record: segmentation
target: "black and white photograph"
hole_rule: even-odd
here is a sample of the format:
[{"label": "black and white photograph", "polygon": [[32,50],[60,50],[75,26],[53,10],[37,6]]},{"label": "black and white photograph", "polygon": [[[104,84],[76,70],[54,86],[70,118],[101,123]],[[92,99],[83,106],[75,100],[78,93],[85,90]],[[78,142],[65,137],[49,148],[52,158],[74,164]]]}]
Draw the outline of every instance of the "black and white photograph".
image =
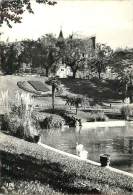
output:
[{"label": "black and white photograph", "polygon": [[0,0],[0,195],[95,195],[133,195],[133,0]]}]

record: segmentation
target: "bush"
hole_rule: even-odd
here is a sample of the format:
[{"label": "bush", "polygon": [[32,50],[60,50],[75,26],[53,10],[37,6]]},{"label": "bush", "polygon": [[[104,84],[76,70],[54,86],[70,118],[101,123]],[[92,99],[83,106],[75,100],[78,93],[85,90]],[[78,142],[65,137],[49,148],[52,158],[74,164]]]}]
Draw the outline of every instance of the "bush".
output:
[{"label": "bush", "polygon": [[7,117],[8,115],[7,114],[3,115],[5,114],[1,115],[0,119],[0,123],[1,127],[0,126],[1,130],[8,131],[9,127]]},{"label": "bush", "polygon": [[22,132],[24,132],[22,123],[21,122],[18,116],[16,116],[12,114],[8,115],[6,113],[3,117],[2,122],[1,129],[7,132],[12,135],[22,138],[23,137]]},{"label": "bush", "polygon": [[40,121],[40,127],[43,129],[60,128],[62,127],[64,123],[62,119],[61,121],[61,119],[57,117],[53,117],[52,115],[47,117],[42,121]]},{"label": "bush", "polygon": [[101,121],[107,121],[108,119],[108,118],[104,113],[103,111],[99,111],[97,112],[93,112],[88,114],[87,120],[88,122]]},{"label": "bush", "polygon": [[1,126],[1,130],[8,133],[9,134],[19,138],[24,139],[31,142],[38,142],[39,136],[39,130],[36,128],[39,127],[35,124],[37,124],[35,120],[34,122],[34,119],[28,121],[28,119],[26,122],[23,120],[19,118],[20,117],[14,114],[15,113],[10,113],[8,116],[7,114],[3,116],[3,118]]},{"label": "bush", "polygon": [[130,116],[133,116],[133,104],[128,104],[130,105],[123,105],[120,110],[121,114],[122,114],[123,118],[127,120]]},{"label": "bush", "polygon": [[70,126],[68,127],[76,127],[78,121],[79,124],[81,124],[81,119],[77,118],[77,116],[73,115],[73,113],[63,110],[58,110],[58,114],[64,118],[66,124]]}]

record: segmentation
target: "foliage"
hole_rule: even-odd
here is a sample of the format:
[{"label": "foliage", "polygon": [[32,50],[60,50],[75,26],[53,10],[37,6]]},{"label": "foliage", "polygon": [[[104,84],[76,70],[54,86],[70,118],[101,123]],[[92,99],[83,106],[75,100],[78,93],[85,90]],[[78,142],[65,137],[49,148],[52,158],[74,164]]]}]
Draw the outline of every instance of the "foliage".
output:
[{"label": "foliage", "polygon": [[53,117],[52,115],[47,117],[42,121],[41,120],[40,125],[42,129],[46,129],[61,128],[63,125],[63,121],[59,118]]},{"label": "foliage", "polygon": [[99,80],[101,77],[101,73],[104,72],[105,72],[107,65],[108,67],[108,63],[109,63],[112,56],[113,52],[110,46],[108,46],[104,44],[97,43],[96,45],[95,54],[92,58],[88,59],[88,64],[92,65],[91,66],[91,71],[94,72],[98,73]]},{"label": "foliage", "polygon": [[127,119],[131,116],[133,116],[133,104],[128,104],[130,105],[123,105],[120,110],[122,115],[124,118],[125,119]]},{"label": "foliage", "polygon": [[11,74],[16,72],[16,69],[17,71],[20,67],[20,64],[18,62],[18,57],[19,53],[18,52],[17,43],[0,43],[0,51],[1,49],[0,56],[0,64],[2,71],[6,74]]},{"label": "foliage", "polygon": [[17,115],[9,114],[10,115],[5,114],[2,121],[2,125],[1,129],[7,132],[11,135],[21,138],[25,137],[24,136],[24,127],[20,119]]},{"label": "foliage", "polygon": [[[0,3],[0,26],[2,26],[2,25],[5,21],[9,28],[13,27],[11,26],[12,22],[17,23],[21,23],[22,19],[22,17],[23,13],[27,10],[30,13],[34,13],[32,9],[32,1],[30,0],[18,0],[20,1],[16,0],[12,1],[13,0],[1,0]],[[37,0],[34,2],[47,4],[51,5],[55,5],[56,3],[55,1],[47,0]]]},{"label": "foliage", "polygon": [[95,111],[97,112],[92,112],[88,113],[87,120],[89,122],[102,121],[107,121],[108,119],[108,118],[104,113],[103,111]]},{"label": "foliage", "polygon": [[78,109],[80,105],[82,106],[83,101],[83,97],[75,96],[72,97],[68,96],[66,98],[66,104],[64,105],[69,105],[71,109],[71,106],[74,106],[76,109],[76,115],[78,110]]},{"label": "foliage", "polygon": [[86,52],[84,48],[85,48],[85,46],[84,42],[80,39],[72,39],[70,38],[66,40],[65,48],[64,53],[63,62],[68,66],[70,66],[73,73],[73,78],[77,77],[76,76],[77,71],[81,68],[83,68],[83,67],[85,63],[85,52]]},{"label": "foliage", "polygon": [[46,72],[46,76],[49,76],[50,71],[55,72],[56,69],[58,65],[58,62],[60,58],[59,52],[59,48],[56,46],[57,40],[54,36],[55,35],[50,34],[46,34],[46,35],[38,39],[39,49],[38,47],[39,54],[38,58],[41,64],[41,67],[45,68]]},{"label": "foliage", "polygon": [[0,93],[1,97],[0,95],[1,103],[1,104],[3,108],[4,112],[8,114],[10,110],[9,98],[9,94],[8,90],[6,91],[1,91],[1,95]]},{"label": "foliage", "polygon": [[21,50],[19,57],[19,63],[23,63],[32,65],[33,67],[35,63],[34,64],[34,59],[36,59],[35,57],[37,54],[37,48],[36,41],[28,39],[26,40],[24,40],[20,42],[20,46]]},{"label": "foliage", "polygon": [[25,139],[29,141],[36,141],[33,139],[37,136],[39,136],[38,131],[36,128],[40,126],[37,125],[37,121],[32,117],[33,107],[33,100],[30,96],[30,95],[25,93],[19,94],[17,91],[15,98],[15,104],[12,104],[11,107],[11,111],[3,117],[2,124],[2,130],[10,132],[9,133],[9,134]]},{"label": "foliage", "polygon": [[132,49],[119,49],[114,52],[111,63],[112,69],[115,73],[116,74],[116,78],[120,81],[120,86],[119,90],[122,94],[122,99],[124,100],[125,97],[129,97],[131,102],[133,101],[132,99],[132,95],[133,77],[133,53]]}]

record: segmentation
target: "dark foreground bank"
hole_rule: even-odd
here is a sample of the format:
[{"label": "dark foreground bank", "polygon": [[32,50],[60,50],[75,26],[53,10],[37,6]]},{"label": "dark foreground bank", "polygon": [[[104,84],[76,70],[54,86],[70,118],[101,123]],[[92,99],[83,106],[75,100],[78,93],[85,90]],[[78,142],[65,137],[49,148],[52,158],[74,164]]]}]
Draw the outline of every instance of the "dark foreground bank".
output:
[{"label": "dark foreground bank", "polygon": [[[31,189],[37,189],[37,184],[39,189],[43,189],[39,193],[34,190],[34,194],[51,194],[49,193],[45,192],[49,190],[48,185],[53,193],[68,194],[91,194],[95,193],[98,194],[105,193],[109,194],[113,193],[126,194],[126,193],[131,194],[133,193],[133,177],[125,176],[120,173],[113,172],[107,168],[98,166],[69,156],[56,152],[51,149],[40,146],[36,144],[30,143],[20,139],[0,133],[0,145],[1,165],[2,185],[5,185],[6,180],[11,178],[15,185],[19,186],[19,182],[22,184],[20,185],[27,188],[24,194],[30,194],[29,189],[31,188],[31,184],[35,187]],[[16,191],[15,194],[23,194],[20,192]],[[44,186],[40,188],[39,186]]]}]

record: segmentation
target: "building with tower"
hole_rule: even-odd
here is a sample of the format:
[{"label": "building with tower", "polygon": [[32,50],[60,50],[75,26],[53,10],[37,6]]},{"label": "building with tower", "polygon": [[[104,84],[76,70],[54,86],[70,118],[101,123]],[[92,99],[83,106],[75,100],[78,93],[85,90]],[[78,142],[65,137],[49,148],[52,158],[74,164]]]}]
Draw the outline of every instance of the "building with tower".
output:
[{"label": "building with tower", "polygon": [[[58,77],[63,78],[71,77],[73,75],[72,72],[71,67],[67,66],[67,64],[63,63],[63,62],[62,58],[63,58],[63,54],[65,47],[65,40],[62,29],[61,29],[59,33],[58,39],[57,41],[57,45],[60,49],[62,54],[62,57],[59,62],[59,65],[56,74]],[[93,57],[95,53],[96,43],[96,36],[86,37],[80,37],[82,36],[75,34],[71,34],[68,39],[72,40],[73,39],[82,39],[83,45],[84,43],[84,48],[83,55],[86,57]],[[77,72],[76,77],[80,78],[84,78],[88,77],[90,71],[86,63],[84,67],[79,68],[79,70]]]}]

